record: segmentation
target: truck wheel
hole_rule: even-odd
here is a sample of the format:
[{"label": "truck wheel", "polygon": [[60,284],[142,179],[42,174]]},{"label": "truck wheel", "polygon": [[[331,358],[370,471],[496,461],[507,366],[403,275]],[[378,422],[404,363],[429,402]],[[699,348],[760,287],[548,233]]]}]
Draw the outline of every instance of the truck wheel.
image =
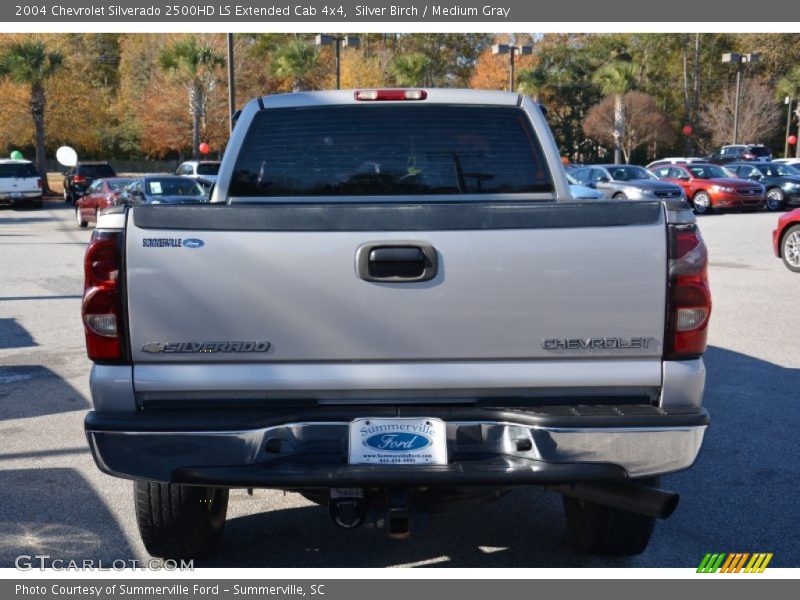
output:
[{"label": "truck wheel", "polygon": [[[639,555],[646,549],[654,529],[655,518],[649,517],[570,497],[563,496],[563,501],[569,537],[571,545],[581,552],[597,555]],[[656,487],[658,483],[658,479],[648,479],[641,482]]]},{"label": "truck wheel", "polygon": [[206,556],[214,553],[220,545],[227,511],[229,492],[227,488],[178,485],[146,481],[135,481],[134,489],[136,516],[142,540],[148,552],[154,556],[164,558],[192,558]]}]

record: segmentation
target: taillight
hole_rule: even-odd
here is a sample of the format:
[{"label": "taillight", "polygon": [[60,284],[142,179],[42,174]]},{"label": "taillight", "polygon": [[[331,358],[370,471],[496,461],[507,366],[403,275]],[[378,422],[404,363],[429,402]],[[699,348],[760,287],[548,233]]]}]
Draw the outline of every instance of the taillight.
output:
[{"label": "taillight", "polygon": [[371,90],[357,90],[354,94],[355,100],[360,101],[390,101],[413,100],[425,100],[427,97],[427,91],[418,89],[373,89]]},{"label": "taillight", "polygon": [[711,297],[707,274],[707,248],[695,223],[689,225],[669,225],[669,295],[665,342],[665,358],[674,360],[698,358],[705,350],[707,343],[707,332],[711,310]]},{"label": "taillight", "polygon": [[86,183],[87,179],[85,176],[81,175],[74,175],[73,178],[73,183]]},{"label": "taillight", "polygon": [[116,232],[95,231],[85,254],[84,265],[85,282],[82,309],[82,316],[85,332],[87,351],[89,358],[94,361],[119,361],[125,358],[122,336],[122,301],[119,282],[119,274],[121,262],[120,234]]}]

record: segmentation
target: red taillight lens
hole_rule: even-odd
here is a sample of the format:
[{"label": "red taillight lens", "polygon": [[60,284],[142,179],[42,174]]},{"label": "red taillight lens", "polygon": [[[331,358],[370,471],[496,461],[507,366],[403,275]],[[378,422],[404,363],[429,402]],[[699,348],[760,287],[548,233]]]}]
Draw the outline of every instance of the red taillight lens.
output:
[{"label": "red taillight lens", "polygon": [[85,279],[82,312],[88,356],[93,361],[119,361],[124,359],[124,354],[121,331],[122,304],[118,278],[121,261],[120,244],[120,233],[95,231],[86,252],[84,264]]},{"label": "red taillight lens", "polygon": [[375,89],[371,90],[357,90],[354,94],[356,101],[391,101],[414,100],[425,100],[427,97],[427,91],[418,89]]},{"label": "red taillight lens", "polygon": [[669,249],[670,253],[669,268],[669,293],[668,314],[665,341],[665,358],[674,360],[698,358],[705,350],[707,343],[707,332],[711,308],[711,297],[707,274],[707,249],[696,225],[670,225],[669,230]]},{"label": "red taillight lens", "polygon": [[73,183],[86,183],[87,179],[85,176],[81,175],[74,175],[73,178]]}]

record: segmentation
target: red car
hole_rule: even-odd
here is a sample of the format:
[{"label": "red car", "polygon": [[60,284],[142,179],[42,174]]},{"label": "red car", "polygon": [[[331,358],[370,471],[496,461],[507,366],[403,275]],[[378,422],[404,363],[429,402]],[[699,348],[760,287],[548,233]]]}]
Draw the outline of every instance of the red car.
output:
[{"label": "red car", "polygon": [[773,233],[773,248],[776,256],[782,258],[787,268],[794,272],[800,272],[800,209],[796,209],[792,211],[784,214],[779,218],[777,226]]},{"label": "red car", "polygon": [[93,182],[84,195],[77,199],[75,203],[75,216],[77,225],[82,228],[87,227],[89,223],[96,223],[98,211],[117,204],[119,195],[127,185],[135,180],[128,178],[115,178],[99,179]]},{"label": "red car", "polygon": [[720,166],[706,163],[692,163],[688,164],[677,164],[661,166],[653,169],[653,173],[661,179],[678,184],[683,188],[689,201],[697,214],[707,213],[720,208],[733,209],[758,210],[764,207],[766,198],[764,185],[750,180],[737,178]]}]

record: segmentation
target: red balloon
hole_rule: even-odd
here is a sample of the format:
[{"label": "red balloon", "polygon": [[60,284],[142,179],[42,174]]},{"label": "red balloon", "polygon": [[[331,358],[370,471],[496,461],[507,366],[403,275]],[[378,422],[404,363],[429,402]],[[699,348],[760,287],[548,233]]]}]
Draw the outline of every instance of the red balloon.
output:
[{"label": "red balloon", "polygon": [[683,126],[682,131],[683,135],[688,137],[688,136],[692,135],[693,131],[693,130],[692,126],[687,124]]},{"label": "red balloon", "polygon": [[792,135],[788,137],[787,140],[790,145],[796,145],[798,140],[797,136],[793,135]]},{"label": "red balloon", "polygon": [[204,154],[208,154],[210,151],[210,145],[204,142],[199,145],[199,149],[200,153]]}]

